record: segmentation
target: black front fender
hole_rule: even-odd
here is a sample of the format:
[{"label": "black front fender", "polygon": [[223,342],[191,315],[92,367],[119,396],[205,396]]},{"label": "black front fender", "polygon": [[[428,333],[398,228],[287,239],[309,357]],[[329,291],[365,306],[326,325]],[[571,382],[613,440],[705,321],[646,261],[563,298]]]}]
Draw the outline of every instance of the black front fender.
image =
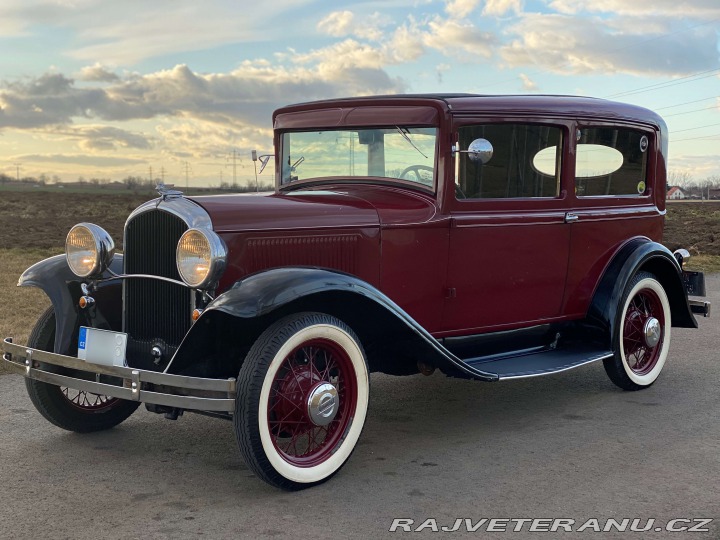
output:
[{"label": "black front fender", "polygon": [[[287,314],[305,311],[321,311],[337,316],[352,327],[367,349],[369,343],[380,341],[377,354],[383,358],[375,364],[384,365],[383,338],[377,339],[381,331],[398,339],[405,339],[413,354],[417,354],[451,374],[490,381],[498,379],[497,375],[472,368],[450,352],[407,313],[379,290],[354,276],[340,272],[316,268],[293,267],[268,270],[246,277],[210,303],[187,335],[166,371],[179,373],[188,368],[211,342],[221,340],[229,347],[228,343],[244,342],[246,348],[275,320]],[[228,338],[229,333],[237,335],[236,339]],[[374,356],[374,352],[368,352],[368,356]]]},{"label": "black front fender", "polygon": [[[54,351],[60,354],[75,354],[78,329],[80,325],[91,325],[88,314],[78,308],[78,301],[82,295],[81,284],[83,280],[71,272],[64,255],[58,255],[38,262],[27,269],[19,278],[18,287],[36,287],[44,291],[49,298],[56,313],[56,330]],[[94,315],[94,320],[101,320],[108,329],[120,330],[121,312],[121,293],[122,287],[119,282],[100,282],[93,295],[98,302]],[[121,274],[123,265],[123,255],[115,255],[109,270]],[[111,275],[107,273],[102,276],[107,278]],[[102,314],[98,311],[102,305]]]}]

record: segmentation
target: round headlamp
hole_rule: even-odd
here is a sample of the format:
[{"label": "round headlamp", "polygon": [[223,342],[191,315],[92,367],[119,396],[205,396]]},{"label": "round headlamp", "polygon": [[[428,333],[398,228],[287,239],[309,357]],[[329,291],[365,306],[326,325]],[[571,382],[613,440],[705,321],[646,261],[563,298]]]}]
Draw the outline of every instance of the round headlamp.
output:
[{"label": "round headlamp", "polygon": [[81,223],[71,228],[67,236],[65,248],[67,263],[73,273],[82,278],[99,274],[108,268],[114,256],[115,247],[114,242],[108,233],[102,228],[96,225],[88,223]]},{"label": "round headlamp", "polygon": [[187,285],[193,288],[207,288],[218,280],[225,268],[227,252],[227,248],[221,238],[214,232],[210,230],[193,228],[186,231],[179,240],[176,253],[177,268],[181,278]]}]

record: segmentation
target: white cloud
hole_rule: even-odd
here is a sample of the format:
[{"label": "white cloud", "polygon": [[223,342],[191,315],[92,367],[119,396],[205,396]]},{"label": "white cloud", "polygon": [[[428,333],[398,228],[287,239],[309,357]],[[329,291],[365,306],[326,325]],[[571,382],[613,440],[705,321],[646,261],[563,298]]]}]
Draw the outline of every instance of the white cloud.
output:
[{"label": "white cloud", "polygon": [[522,12],[523,8],[523,0],[487,0],[483,9],[483,15],[502,16],[511,11],[515,12],[516,14]]},{"label": "white cloud", "polygon": [[330,36],[339,37],[351,36],[372,41],[381,41],[386,37],[383,28],[392,24],[392,19],[376,11],[370,15],[358,16],[349,10],[332,12],[325,17],[316,25],[318,30]]},{"label": "white cloud", "polygon": [[466,17],[476,9],[480,2],[480,0],[451,0],[446,3],[445,11],[451,18],[462,18]]},{"label": "white cloud", "polygon": [[[687,150],[693,146],[697,146],[700,141],[688,141],[688,143],[678,143],[674,146],[671,138],[670,145],[670,156],[668,162],[671,171],[678,173],[685,173],[689,174],[692,180],[697,181],[708,177],[717,175],[720,168],[720,157],[715,153],[698,154],[694,155],[686,154],[676,154],[680,150]],[[705,141],[711,144],[717,141]]]},{"label": "white cloud", "polygon": [[80,80],[92,82],[115,82],[120,79],[118,75],[111,70],[97,62],[95,65],[83,67],[80,72],[78,77]]},{"label": "white cloud", "polygon": [[146,160],[142,159],[125,157],[97,156],[82,154],[24,154],[22,155],[11,156],[14,161],[28,163],[55,163],[72,164],[99,167],[122,167],[133,166],[146,163]]},{"label": "white cloud", "polygon": [[153,145],[151,139],[143,134],[129,131],[112,126],[96,125],[85,125],[72,128],[63,132],[71,139],[78,139],[79,145],[82,149],[90,151],[107,150],[114,150],[118,148],[123,148],[145,150],[151,149]]},{"label": "white cloud", "polygon": [[338,11],[330,13],[319,22],[317,26],[318,30],[332,36],[339,37],[346,36],[352,33],[354,29],[354,14],[351,12],[346,10],[344,11]]},{"label": "white cloud", "polygon": [[[192,0],[174,0],[171,6],[163,2],[148,2],[144,0],[126,0],[119,2],[104,0],[75,0],[68,2],[53,0],[3,0],[0,10],[0,33],[5,37],[32,34],[39,27],[50,27],[72,33],[76,47],[66,52],[69,56],[89,63],[100,62],[122,65],[132,65],[144,59],[180,52],[202,50],[229,44],[265,40],[282,32],[288,33],[288,28],[276,22],[310,4],[313,0],[273,0],[262,5],[262,12],[249,11],[242,3],[234,0],[215,0],[211,2],[199,2]],[[290,26],[289,32],[303,33],[303,25]]]},{"label": "white cloud", "polygon": [[519,77],[522,83],[522,90],[529,92],[533,92],[538,90],[538,86],[530,77],[523,73],[520,73]]},{"label": "white cloud", "polygon": [[593,2],[588,2],[584,0],[553,0],[549,3],[549,7],[559,12],[567,14],[574,14],[582,12],[608,13],[620,16],[631,16],[646,18],[657,16],[691,18],[706,18],[711,17],[716,18],[720,16],[720,4],[715,0],[654,0],[650,2],[636,2],[625,0],[605,0]]},{"label": "white cloud", "polygon": [[470,22],[435,18],[428,23],[429,31],[423,34],[423,43],[446,54],[451,54],[455,51],[461,51],[471,54],[464,59],[470,59],[479,57],[488,58],[492,55],[493,47],[495,43],[495,36],[490,33],[481,31]]},{"label": "white cloud", "polygon": [[663,39],[653,40],[656,34],[618,32],[611,22],[598,18],[582,18],[558,14],[522,14],[520,21],[508,27],[507,32],[513,39],[499,50],[502,58],[511,67],[535,66],[561,74],[624,73],[639,75],[681,75],[720,67],[717,51],[717,37],[714,30],[703,27],[677,34],[663,34]]},{"label": "white cloud", "polygon": [[287,103],[348,95],[379,93],[395,93],[403,89],[402,83],[389,77],[383,69],[379,53],[368,47],[357,47],[351,42],[342,42],[336,49],[340,56],[334,57],[333,50],[292,57],[301,65],[290,67],[249,62],[244,63],[235,71],[225,74],[197,74],[184,65],[146,75],[134,75],[110,85],[78,87],[73,80],[57,73],[47,74],[37,78],[6,85],[0,92],[0,128],[35,128],[52,125],[70,124],[77,118],[123,121],[168,116],[191,117],[236,127],[246,125],[269,126],[271,113],[274,109]]}]

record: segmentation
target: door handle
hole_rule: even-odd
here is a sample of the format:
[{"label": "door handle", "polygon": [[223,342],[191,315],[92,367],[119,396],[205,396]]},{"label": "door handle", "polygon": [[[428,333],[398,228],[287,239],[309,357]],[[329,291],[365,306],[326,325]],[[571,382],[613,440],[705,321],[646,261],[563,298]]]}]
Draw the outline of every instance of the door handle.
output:
[{"label": "door handle", "polygon": [[576,214],[569,212],[565,214],[565,223],[570,223],[575,222],[579,220],[579,216]]}]

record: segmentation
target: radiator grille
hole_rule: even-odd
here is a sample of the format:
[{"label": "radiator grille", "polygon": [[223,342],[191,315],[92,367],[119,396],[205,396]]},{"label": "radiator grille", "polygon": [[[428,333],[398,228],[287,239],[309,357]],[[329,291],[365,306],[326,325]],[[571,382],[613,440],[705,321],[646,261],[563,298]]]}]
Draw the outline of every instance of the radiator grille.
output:
[{"label": "radiator grille", "polygon": [[[151,344],[159,340],[173,348],[178,345],[191,326],[191,309],[194,292],[186,287],[153,279],[127,279],[124,283],[124,329],[134,341]],[[140,214],[127,223],[125,231],[124,262],[126,274],[148,274],[180,280],[175,261],[176,248],[180,237],[188,228],[183,220],[172,214],[159,210],[152,210]]]}]

